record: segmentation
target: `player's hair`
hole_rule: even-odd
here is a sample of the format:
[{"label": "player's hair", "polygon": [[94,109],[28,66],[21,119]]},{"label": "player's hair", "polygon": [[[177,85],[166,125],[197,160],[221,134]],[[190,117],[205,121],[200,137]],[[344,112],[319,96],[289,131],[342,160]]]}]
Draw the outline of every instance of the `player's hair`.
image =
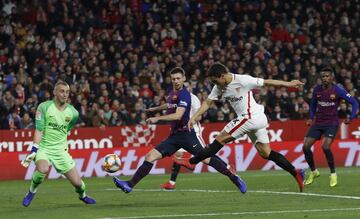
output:
[{"label": "player's hair", "polygon": [[333,77],[334,75],[333,69],[329,66],[325,66],[327,67],[322,68],[320,72],[330,72]]},{"label": "player's hair", "polygon": [[184,76],[185,76],[185,72],[183,68],[179,67],[176,67],[170,70],[170,75],[179,73]]},{"label": "player's hair", "polygon": [[69,86],[69,84],[67,82],[60,80],[58,81],[57,81],[54,87],[55,88],[60,85]]},{"label": "player's hair", "polygon": [[227,73],[228,71],[227,67],[224,65],[220,63],[215,63],[209,68],[208,72],[208,76],[210,77],[214,77],[218,78],[223,74]]}]

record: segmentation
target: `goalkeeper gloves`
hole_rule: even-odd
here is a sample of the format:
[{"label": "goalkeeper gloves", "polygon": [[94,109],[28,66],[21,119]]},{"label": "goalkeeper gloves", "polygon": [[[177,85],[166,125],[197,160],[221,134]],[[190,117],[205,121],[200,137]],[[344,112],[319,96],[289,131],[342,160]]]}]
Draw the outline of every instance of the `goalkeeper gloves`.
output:
[{"label": "goalkeeper gloves", "polygon": [[32,160],[33,161],[36,155],[37,151],[39,147],[39,145],[35,143],[33,143],[31,149],[30,153],[26,155],[25,159],[21,161],[21,165],[27,168],[30,164]]}]

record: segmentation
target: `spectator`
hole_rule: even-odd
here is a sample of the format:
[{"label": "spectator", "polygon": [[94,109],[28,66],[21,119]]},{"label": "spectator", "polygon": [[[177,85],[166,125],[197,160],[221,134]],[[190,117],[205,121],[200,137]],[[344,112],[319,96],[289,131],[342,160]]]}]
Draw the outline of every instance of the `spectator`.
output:
[{"label": "spectator", "polygon": [[[175,66],[185,67],[194,94],[205,100],[212,86],[206,79],[207,68],[216,61],[224,62],[233,73],[248,74],[258,77],[291,80],[296,79],[306,82],[304,89],[294,90],[267,88],[258,93],[254,92],[257,101],[265,106],[267,112],[274,112],[278,104],[284,114],[291,118],[303,118],[307,108],[297,101],[300,96],[307,103],[312,95],[312,88],[319,83],[319,70],[327,64],[333,68],[337,83],[342,84],[347,91],[355,97],[359,97],[360,85],[359,28],[355,25],[360,22],[356,1],[332,1],[325,4],[327,8],[325,17],[323,7],[318,7],[319,2],[311,3],[300,2],[293,4],[285,2],[282,6],[275,2],[262,2],[260,7],[254,7],[252,1],[202,1],[199,7],[188,7],[188,1],[172,1],[170,8],[167,1],[141,2],[142,13],[133,13],[131,1],[110,1],[106,4],[99,3],[90,4],[85,1],[74,2],[57,0],[51,1],[21,1],[5,0],[2,9],[0,31],[0,106],[7,111],[1,114],[4,121],[17,101],[23,105],[23,109],[34,119],[34,113],[39,101],[51,99],[54,84],[59,78],[71,83],[71,100],[75,106],[83,111],[80,124],[92,125],[91,115],[96,116],[99,110],[105,110],[107,119],[111,119],[112,115],[106,108],[111,105],[111,110],[116,110],[123,123],[127,125],[142,121],[140,114],[131,116],[137,102],[141,102],[143,108],[163,103],[165,91],[171,84],[167,71]],[[230,120],[232,116],[225,106],[215,106],[204,116],[203,121],[215,121],[219,110],[224,113],[225,120]],[[95,102],[99,104],[96,110],[90,110]],[[222,15],[218,19],[215,14]]]},{"label": "spectator", "polygon": [[21,129],[32,129],[36,126],[35,125],[32,119],[29,114],[30,113],[24,113],[24,114],[21,120]]}]

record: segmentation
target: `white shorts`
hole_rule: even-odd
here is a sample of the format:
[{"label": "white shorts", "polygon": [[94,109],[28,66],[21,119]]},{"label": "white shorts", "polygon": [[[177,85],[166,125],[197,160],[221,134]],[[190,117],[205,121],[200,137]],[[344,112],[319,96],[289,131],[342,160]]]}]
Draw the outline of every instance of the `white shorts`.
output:
[{"label": "white shorts", "polygon": [[[201,144],[202,147],[205,147],[206,145],[202,137],[202,134],[198,132],[196,132],[196,136],[198,140]],[[177,151],[178,152],[188,152],[182,148]]]},{"label": "white shorts", "polygon": [[252,118],[240,117],[236,118],[231,121],[224,127],[223,131],[224,131],[229,134],[234,138],[237,139],[241,137],[246,134],[248,135],[254,145],[257,142],[264,143],[268,143],[270,142],[266,128],[268,124],[268,121],[266,116],[263,112],[258,114],[252,115]]}]

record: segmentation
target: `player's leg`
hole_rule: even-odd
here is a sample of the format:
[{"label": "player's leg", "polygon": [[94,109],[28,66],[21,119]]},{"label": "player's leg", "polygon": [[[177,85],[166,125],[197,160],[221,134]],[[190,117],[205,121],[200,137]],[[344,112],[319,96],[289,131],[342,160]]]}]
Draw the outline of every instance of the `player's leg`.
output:
[{"label": "player's leg", "polygon": [[305,159],[309,166],[310,170],[310,171],[304,183],[305,185],[309,185],[313,183],[315,178],[320,176],[320,174],[318,170],[316,169],[313,157],[313,153],[311,149],[312,145],[316,142],[316,138],[306,137],[305,136],[303,148],[303,152],[305,156]]},{"label": "player's leg", "polygon": [[324,137],[322,143],[322,148],[327,160],[329,168],[330,168],[330,186],[333,187],[337,185],[337,175],[335,171],[335,165],[334,158],[333,154],[331,150],[331,145],[336,134],[338,128],[337,124],[336,126],[332,126],[326,127],[325,134],[324,132]]},{"label": "player's leg", "polygon": [[311,149],[315,142],[321,138],[322,132],[317,125],[312,125],[309,129],[304,140],[303,148],[303,152],[305,157],[306,162],[307,162],[310,169],[310,171],[304,183],[305,185],[309,185],[312,184],[315,178],[320,176],[319,172],[316,168],[313,156],[313,153]]},{"label": "player's leg", "polygon": [[[174,161],[172,165],[170,180],[165,183],[160,185],[160,186],[162,189],[171,190],[175,189],[176,181],[178,175],[181,167],[181,165]],[[183,153],[184,153],[182,149],[179,149],[174,155],[175,159],[178,160],[183,159]]]},{"label": "player's leg", "polygon": [[75,167],[74,167],[65,173],[64,174],[74,187],[75,188],[75,192],[79,194],[79,199],[85,203],[88,204],[95,204],[96,202],[96,200],[86,195],[86,186]]},{"label": "player's leg", "polygon": [[279,153],[271,149],[267,132],[266,128],[262,128],[253,132],[249,132],[248,135],[255,146],[255,147],[262,158],[267,159],[272,161],[280,167],[291,174],[296,180],[298,184],[300,192],[302,192],[303,186],[304,174],[303,170],[296,170],[294,166],[286,159],[286,157]]},{"label": "player's leg", "polygon": [[86,186],[84,182],[82,180],[75,166],[75,162],[72,158],[70,154],[66,150],[61,153],[59,153],[55,156],[50,156],[51,161],[54,167],[57,171],[65,176],[75,188],[75,192],[79,194],[79,200],[80,200],[87,204],[94,204],[97,202],[92,198],[86,195]]},{"label": "player's leg", "polygon": [[149,152],[148,152],[142,165],[138,168],[133,176],[129,181],[125,181],[121,180],[116,177],[113,178],[115,185],[119,188],[126,193],[127,193],[131,192],[133,187],[141,180],[146,176],[148,175],[153,166],[153,162],[154,162],[166,156],[170,156],[176,152],[179,148],[176,145],[176,136],[171,137],[171,136],[162,142]]},{"label": "player's leg", "polygon": [[[231,181],[239,188],[242,193],[245,193],[247,189],[246,186],[246,182],[242,181],[240,177],[236,175],[231,171],[227,168],[227,164],[220,157],[216,156],[212,156],[212,157],[202,160],[202,162],[212,167],[224,175],[228,176]],[[187,139],[188,144],[184,146],[184,149],[188,151],[190,153],[194,155],[196,154],[203,149],[202,145],[198,138],[197,139],[196,135],[194,131],[189,137],[188,135],[188,141]]]},{"label": "player's leg", "polygon": [[[225,144],[234,140],[238,137],[244,135],[245,130],[241,127],[246,123],[248,119],[244,118],[239,119],[237,118],[228,123],[214,141],[206,147],[198,152],[194,157],[190,159],[190,164],[195,164],[209,157],[211,157],[215,155]],[[234,134],[236,135],[234,138]]]},{"label": "player's leg", "polygon": [[38,186],[44,181],[47,173],[48,173],[49,169],[49,162],[47,157],[44,151],[42,150],[38,150],[35,160],[36,169],[32,176],[32,179],[30,187],[28,192],[25,196],[23,200],[23,206],[28,207],[33,199],[37,191]]}]

